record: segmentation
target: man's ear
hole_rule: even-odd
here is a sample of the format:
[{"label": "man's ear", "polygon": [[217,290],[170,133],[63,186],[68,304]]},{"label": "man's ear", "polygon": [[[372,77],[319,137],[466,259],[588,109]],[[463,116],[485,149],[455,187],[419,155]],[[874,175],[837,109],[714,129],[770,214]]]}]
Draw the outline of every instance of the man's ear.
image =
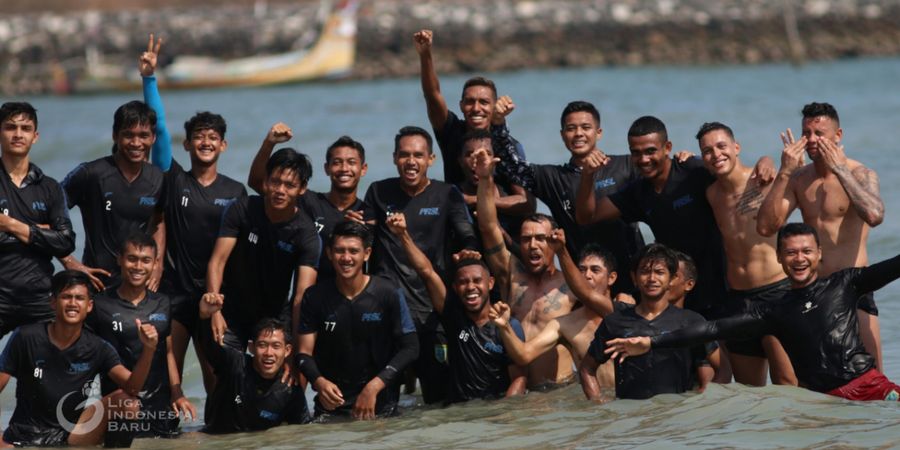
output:
[{"label": "man's ear", "polygon": [[615,283],[618,278],[618,273],[614,271],[613,272],[609,272],[608,277],[608,284],[611,286]]}]

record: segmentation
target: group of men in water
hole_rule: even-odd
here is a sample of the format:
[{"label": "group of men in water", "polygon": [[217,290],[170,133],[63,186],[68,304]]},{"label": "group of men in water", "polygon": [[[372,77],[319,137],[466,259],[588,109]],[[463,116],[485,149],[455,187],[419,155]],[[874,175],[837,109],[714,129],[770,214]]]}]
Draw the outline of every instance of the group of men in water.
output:
[{"label": "group of men in water", "polygon": [[[362,199],[357,189],[367,170],[364,145],[344,135],[326,149],[324,170],[331,183],[328,193],[306,189],[313,170],[308,157],[282,145],[294,136],[283,122],[271,127],[249,169],[248,187],[217,171],[217,160],[228,147],[223,117],[200,111],[184,123],[189,168],[176,162],[154,73],[162,41],[151,37],[139,63],[145,99],[124,104],[114,113],[112,155],[76,166],[60,185],[28,160],[38,136],[36,110],[26,102],[9,102],[0,106],[0,336],[13,332],[0,358],[0,391],[16,377],[16,407],[2,442],[15,445],[128,445],[135,436],[177,436],[180,418],[199,415],[181,390],[185,353],[193,339],[206,390],[205,431],[216,433],[248,431],[339,416],[367,419],[396,414],[401,388],[419,385],[425,404],[496,398],[580,382],[589,399],[641,398],[705,387],[712,380],[762,386],[768,379],[852,399],[897,400],[900,388],[883,377],[877,314],[872,292],[900,276],[898,258],[867,267],[866,238],[885,214],[875,172],[845,156],[838,112],[828,103],[805,105],[799,140],[786,130],[780,170],[768,156],[745,166],[732,128],[718,122],[704,123],[697,134],[700,156],[674,155],[664,123],[651,115],[636,119],[628,131],[629,155],[606,155],[597,147],[602,134],[599,110],[587,101],[571,101],[560,115],[560,135],[570,157],[563,165],[531,165],[505,122],[516,105],[484,77],[468,79],[459,102],[462,118],[449,110],[434,68],[431,31],[414,34],[428,116],[444,163],[444,182],[428,178],[436,156],[431,134],[419,127],[403,126],[395,137],[393,159],[399,176],[373,182]],[[74,258],[75,237],[67,210],[79,206],[85,229],[83,258]],[[636,222],[648,224],[657,242],[645,246]],[[317,393],[310,413],[304,393],[308,382]],[[535,212],[535,197],[549,207],[550,215]],[[784,224],[797,207],[804,223]],[[54,275],[53,257],[66,268]]]}]

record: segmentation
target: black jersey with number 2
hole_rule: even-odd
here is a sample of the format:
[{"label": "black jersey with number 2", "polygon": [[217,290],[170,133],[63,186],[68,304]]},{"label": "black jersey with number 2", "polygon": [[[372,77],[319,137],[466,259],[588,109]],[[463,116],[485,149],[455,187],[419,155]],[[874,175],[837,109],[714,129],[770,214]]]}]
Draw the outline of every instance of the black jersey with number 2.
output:
[{"label": "black jersey with number 2", "polygon": [[344,210],[340,210],[329,201],[326,193],[307,191],[298,200],[301,210],[308,215],[314,223],[317,232],[323,244],[323,248],[319,260],[319,266],[317,276],[317,281],[336,277],[333,266],[325,254],[324,248],[335,226],[344,221],[346,212],[351,211],[364,211],[365,203],[358,198],[351,206]]}]

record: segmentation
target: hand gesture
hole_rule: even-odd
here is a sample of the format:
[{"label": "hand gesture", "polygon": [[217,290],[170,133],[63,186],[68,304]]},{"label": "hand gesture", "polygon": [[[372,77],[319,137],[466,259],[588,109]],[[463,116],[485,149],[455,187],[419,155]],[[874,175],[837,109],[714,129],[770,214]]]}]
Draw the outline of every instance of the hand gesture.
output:
[{"label": "hand gesture", "polygon": [[607,348],[603,351],[607,354],[611,354],[610,358],[615,361],[618,356],[618,362],[622,363],[627,356],[637,356],[646,353],[650,350],[650,337],[632,337],[630,338],[618,338],[610,340],[606,342]]},{"label": "hand gesture", "polygon": [[499,300],[498,302],[490,306],[489,319],[498,327],[504,327],[508,326],[511,314],[511,309],[507,304]]},{"label": "hand gesture", "polygon": [[425,54],[431,51],[433,39],[433,32],[427,29],[423,29],[413,35],[413,41],[415,45],[416,50],[419,55]]},{"label": "hand gesture", "polygon": [[455,265],[461,261],[471,259],[477,260],[481,260],[482,256],[480,252],[470,249],[462,249],[462,250],[452,255],[452,259]]},{"label": "hand gesture", "polygon": [[609,157],[599,150],[593,150],[582,160],[582,177],[587,176],[593,177],[598,171],[608,163]]},{"label": "hand gesture", "polygon": [[838,167],[845,166],[847,165],[847,159],[844,151],[844,147],[828,139],[819,139],[818,144],[818,152],[822,159],[826,163],[827,167],[833,171]]},{"label": "hand gesture", "polygon": [[482,148],[475,151],[474,155],[475,159],[474,169],[475,173],[479,180],[493,176],[494,167],[500,160],[499,158],[493,157],[486,151],[488,150]]},{"label": "hand gesture", "polygon": [[139,68],[140,72],[143,77],[148,77],[153,75],[156,69],[159,52],[162,44],[162,38],[159,38],[154,45],[154,36],[151,32],[146,51],[142,53],[139,59]]},{"label": "hand gesture", "polygon": [[515,105],[510,96],[503,95],[496,101],[492,117],[492,124],[496,125],[500,125],[504,123],[506,117],[514,111]]},{"label": "hand gesture", "polygon": [[776,170],[772,158],[768,156],[763,156],[754,167],[753,171],[751,174],[750,178],[757,180],[758,185],[763,186],[772,182],[776,175]]},{"label": "hand gesture", "polygon": [[97,277],[102,276],[109,277],[112,275],[107,271],[100,268],[92,268],[85,265],[73,257],[67,260],[63,260],[63,264],[66,269],[80,271],[86,274],[90,280],[94,288],[98,291],[103,291],[105,287],[102,281]]},{"label": "hand gesture", "polygon": [[788,174],[801,167],[805,164],[805,160],[804,156],[807,139],[804,135],[800,140],[796,141],[789,127],[784,133],[781,133],[781,138],[784,145],[781,161],[781,172]]},{"label": "hand gesture", "polygon": [[321,376],[315,381],[314,386],[318,394],[318,398],[324,409],[328,411],[331,411],[343,405],[344,401],[342,393],[338,387],[324,377]]},{"label": "hand gesture", "polygon": [[674,155],[676,161],[680,163],[683,163],[689,159],[695,156],[692,152],[685,150],[681,150]]},{"label": "hand gesture", "polygon": [[386,224],[389,230],[397,236],[401,236],[407,233],[407,226],[404,213],[394,213],[386,217]]},{"label": "hand gesture", "polygon": [[566,247],[566,239],[564,230],[560,228],[551,231],[550,235],[548,237],[548,242],[549,246],[553,249],[556,254],[561,253]]},{"label": "hand gesture", "polygon": [[197,410],[189,400],[185,396],[181,395],[181,396],[174,400],[171,405],[175,413],[183,416],[186,420],[190,420],[192,422],[198,418]]},{"label": "hand gesture", "polygon": [[225,333],[227,329],[227,324],[221,311],[218,311],[211,316],[211,327],[214,339],[220,346],[224,346],[224,341]]},{"label": "hand gesture", "polygon": [[155,326],[149,323],[142,324],[141,319],[135,319],[135,323],[139,331],[139,338],[145,349],[149,348],[155,350],[157,346],[159,337]]},{"label": "hand gesture", "polygon": [[270,128],[265,140],[272,145],[279,144],[289,141],[293,136],[291,128],[282,122],[278,122]]}]

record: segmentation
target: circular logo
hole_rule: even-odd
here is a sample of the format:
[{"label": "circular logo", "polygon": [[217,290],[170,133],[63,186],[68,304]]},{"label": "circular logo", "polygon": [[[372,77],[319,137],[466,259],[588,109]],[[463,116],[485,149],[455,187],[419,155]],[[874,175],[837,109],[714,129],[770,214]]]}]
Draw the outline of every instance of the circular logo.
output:
[{"label": "circular logo", "polygon": [[[94,408],[92,415],[87,421],[82,424],[78,434],[83,434],[91,431],[97,428],[103,420],[105,412],[101,401],[97,398],[100,393],[100,384],[95,380],[90,380],[81,388],[81,393],[86,399],[78,404],[75,409],[79,417],[84,410],[93,406]],[[67,398],[72,395],[78,393],[78,391],[71,391],[63,396],[58,403],[56,409],[56,418],[62,428],[71,434],[78,424],[70,422],[64,413],[64,404]]]}]

